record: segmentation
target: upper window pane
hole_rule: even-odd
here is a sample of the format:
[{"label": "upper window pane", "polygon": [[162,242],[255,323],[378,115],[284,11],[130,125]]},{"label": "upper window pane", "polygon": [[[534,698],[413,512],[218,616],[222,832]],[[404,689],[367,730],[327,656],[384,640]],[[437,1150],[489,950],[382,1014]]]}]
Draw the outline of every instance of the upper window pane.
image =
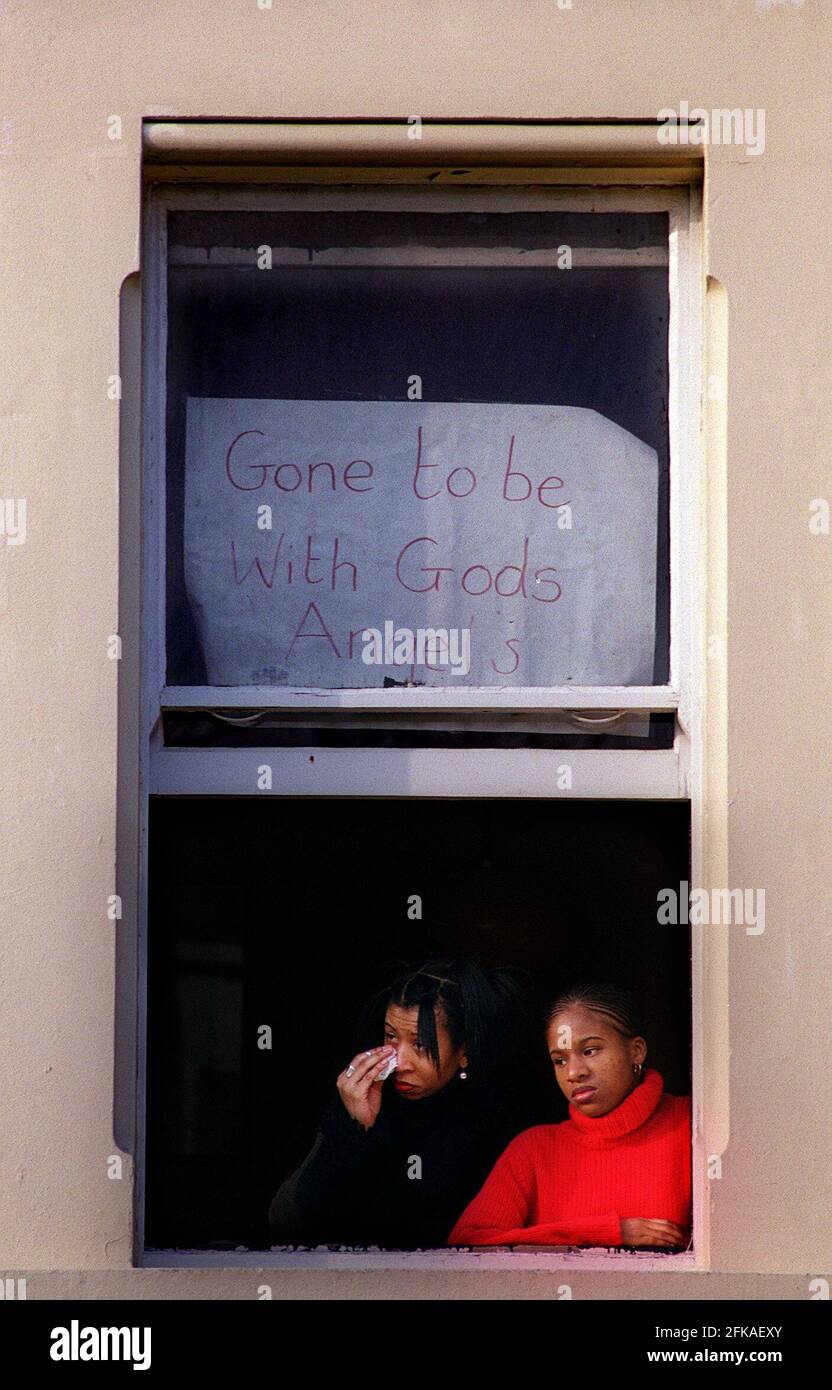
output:
[{"label": "upper window pane", "polygon": [[669,649],[667,354],[668,286],[666,213],[176,212],[168,216],[167,684],[298,687],[638,685],[667,682]]}]

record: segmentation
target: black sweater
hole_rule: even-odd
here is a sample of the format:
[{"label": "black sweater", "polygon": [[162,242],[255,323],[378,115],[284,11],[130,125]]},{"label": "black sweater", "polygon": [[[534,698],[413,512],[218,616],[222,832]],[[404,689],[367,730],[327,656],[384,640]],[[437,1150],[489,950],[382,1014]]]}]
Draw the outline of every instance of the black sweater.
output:
[{"label": "black sweater", "polygon": [[442,1246],[461,1212],[478,1192],[500,1154],[515,1135],[536,1121],[515,1102],[479,1101],[473,1088],[455,1078],[436,1094],[417,1101],[404,1100],[391,1088],[385,1088],[381,1109],[373,1126],[367,1131],[349,1115],[337,1092],[325,1107],[316,1143],[301,1167],[283,1184],[270,1205],[270,1226],[273,1242],[283,1244],[375,1245],[390,1248],[425,1248]]}]

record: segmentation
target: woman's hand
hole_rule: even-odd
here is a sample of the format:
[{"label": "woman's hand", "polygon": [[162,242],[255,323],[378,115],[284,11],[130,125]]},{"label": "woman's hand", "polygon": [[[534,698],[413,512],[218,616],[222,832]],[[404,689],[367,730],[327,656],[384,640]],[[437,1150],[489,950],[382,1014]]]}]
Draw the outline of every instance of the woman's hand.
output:
[{"label": "woman's hand", "polygon": [[644,1246],[677,1248],[688,1246],[688,1235],[675,1223],[661,1219],[639,1218],[621,1218],[621,1244],[627,1246]]},{"label": "woman's hand", "polygon": [[346,1069],[339,1074],[336,1085],[342,1101],[349,1114],[367,1130],[372,1127],[380,1111],[383,1086],[375,1084],[382,1070],[396,1049],[388,1044],[356,1055]]}]

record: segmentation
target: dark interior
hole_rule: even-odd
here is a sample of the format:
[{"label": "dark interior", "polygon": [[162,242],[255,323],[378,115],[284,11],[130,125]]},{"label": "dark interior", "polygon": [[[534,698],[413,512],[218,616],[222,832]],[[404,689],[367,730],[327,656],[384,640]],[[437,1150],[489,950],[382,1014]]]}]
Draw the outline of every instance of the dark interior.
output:
[{"label": "dark interior", "polygon": [[[566,1110],[545,1053],[540,1024],[542,1008],[557,992],[589,976],[636,988],[643,1002],[650,1064],[661,1070],[670,1093],[690,1092],[690,929],[657,924],[656,893],[689,878],[689,803],[637,801],[293,798],[152,797],[150,827],[146,1242],[152,1247],[268,1248],[267,1210],[271,1195],[313,1143],[318,1115],[342,1067],[358,1048],[381,1041],[356,1036],[356,1017],[387,962],[434,953],[471,956],[484,965],[513,964],[531,972],[524,1072],[541,1124],[566,1118]],[[411,894],[422,896],[423,919],[410,922],[405,908]],[[270,1051],[257,1048],[258,1029],[266,1023],[274,1032]]]}]

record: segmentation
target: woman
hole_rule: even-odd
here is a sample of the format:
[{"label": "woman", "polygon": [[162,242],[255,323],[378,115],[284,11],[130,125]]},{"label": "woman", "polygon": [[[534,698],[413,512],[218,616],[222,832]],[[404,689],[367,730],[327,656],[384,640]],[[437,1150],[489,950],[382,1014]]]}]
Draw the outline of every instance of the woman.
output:
[{"label": "woman", "polygon": [[[471,962],[433,960],[399,970],[374,1002],[378,1045],[357,1052],[336,1079],[337,1092],[325,1109],[316,1141],[304,1164],[280,1187],[269,1208],[271,1238],[280,1243],[377,1245],[402,1248],[442,1246],[458,1214],[482,1184],[501,1150],[533,1118],[528,1108],[519,1109],[515,1076],[508,1080],[519,986],[508,970],[484,972]],[[392,1061],[396,1068],[385,1078]]]},{"label": "woman", "polygon": [[559,1124],[537,1126],[515,1137],[499,1160],[482,1189],[461,1215],[447,1241],[453,1245],[551,1245],[655,1247],[666,1251],[687,1246],[690,1222],[691,1164],[689,1101],[666,1093],[660,1072],[644,1067],[648,1045],[638,1029],[631,999],[611,986],[583,986],[560,996],[549,1009],[546,1028],[547,1044],[559,1087],[569,1100],[569,1119]]}]

